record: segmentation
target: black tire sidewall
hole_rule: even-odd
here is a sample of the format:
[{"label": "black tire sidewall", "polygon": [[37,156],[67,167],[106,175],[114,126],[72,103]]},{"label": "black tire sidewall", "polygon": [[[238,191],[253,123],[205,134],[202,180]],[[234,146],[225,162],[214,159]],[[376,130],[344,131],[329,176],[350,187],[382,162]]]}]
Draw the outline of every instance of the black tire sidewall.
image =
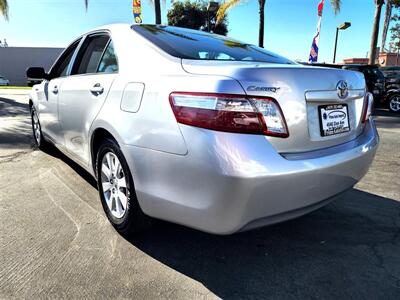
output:
[{"label": "black tire sidewall", "polygon": [[[41,148],[43,144],[43,136],[41,128],[41,125],[37,114],[35,108],[32,107],[31,112],[31,122],[32,132],[35,144],[38,148]],[[35,113],[38,120],[39,127],[40,131],[40,140],[38,141],[37,142],[36,135],[34,128],[34,117]]]},{"label": "black tire sidewall", "polygon": [[[103,208],[108,218],[112,224],[117,230],[122,232],[128,229],[132,226],[132,222],[135,217],[135,211],[139,209],[135,191],[134,186],[133,180],[126,160],[124,156],[117,143],[111,139],[107,139],[100,145],[96,160],[96,169],[98,188],[99,193]],[[117,218],[113,216],[108,207],[104,196],[103,191],[101,180],[101,172],[102,160],[104,156],[107,152],[111,152],[117,156],[122,166],[123,171],[127,180],[127,187],[129,191],[129,196],[127,200],[127,206],[125,214],[122,218]]]}]

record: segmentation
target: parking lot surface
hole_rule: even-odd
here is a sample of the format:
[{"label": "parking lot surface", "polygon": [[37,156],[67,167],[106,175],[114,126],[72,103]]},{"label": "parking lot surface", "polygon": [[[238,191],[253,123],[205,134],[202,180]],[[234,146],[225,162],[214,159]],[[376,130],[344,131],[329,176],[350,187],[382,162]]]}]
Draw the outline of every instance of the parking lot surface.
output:
[{"label": "parking lot surface", "polygon": [[253,231],[227,236],[214,236],[180,226],[162,222],[146,233],[126,240],[114,230],[105,217],[98,197],[95,180],[55,149],[45,153],[34,149],[31,134],[27,95],[0,95],[0,298],[110,298],[171,299],[216,298],[239,299],[255,298],[294,299],[302,298],[321,299],[339,298],[372,299],[400,299],[400,117],[378,109],[376,119],[381,139],[381,144],[374,162],[368,174],[357,186],[337,197],[336,201],[321,209],[298,219]]}]

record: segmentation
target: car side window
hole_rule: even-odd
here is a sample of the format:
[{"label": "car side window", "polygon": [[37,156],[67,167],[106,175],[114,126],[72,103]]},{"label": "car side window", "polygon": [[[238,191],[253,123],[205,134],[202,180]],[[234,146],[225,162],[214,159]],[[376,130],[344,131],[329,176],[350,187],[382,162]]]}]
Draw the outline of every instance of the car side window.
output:
[{"label": "car side window", "polygon": [[62,77],[67,75],[68,67],[70,63],[74,53],[76,49],[79,44],[80,40],[77,40],[67,49],[55,64],[51,71],[50,76],[51,74],[51,78],[55,78]]},{"label": "car side window", "polygon": [[118,71],[118,65],[117,60],[114,49],[112,40],[111,39],[104,53],[99,65],[97,72],[102,73],[117,73]]},{"label": "car side window", "polygon": [[96,73],[98,69],[99,64],[109,40],[109,36],[105,34],[96,34],[87,37],[83,43],[81,48],[78,53],[74,66],[71,73],[73,75],[77,74],[81,74]]}]

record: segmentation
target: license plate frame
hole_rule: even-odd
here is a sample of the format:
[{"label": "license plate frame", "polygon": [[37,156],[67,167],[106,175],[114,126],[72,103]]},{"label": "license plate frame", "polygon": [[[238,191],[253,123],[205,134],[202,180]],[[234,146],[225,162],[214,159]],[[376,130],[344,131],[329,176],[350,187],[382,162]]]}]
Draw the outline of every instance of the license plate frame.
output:
[{"label": "license plate frame", "polygon": [[320,133],[322,137],[327,137],[340,134],[346,133],[351,130],[349,117],[348,110],[348,105],[344,103],[345,104],[333,104],[319,105],[318,107],[319,117]]}]

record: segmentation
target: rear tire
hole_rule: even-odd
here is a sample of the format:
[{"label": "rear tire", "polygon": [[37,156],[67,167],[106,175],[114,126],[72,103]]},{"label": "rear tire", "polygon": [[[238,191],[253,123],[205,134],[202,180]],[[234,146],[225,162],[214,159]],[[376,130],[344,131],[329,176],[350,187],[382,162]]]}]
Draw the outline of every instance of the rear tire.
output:
[{"label": "rear tire", "polygon": [[96,172],[99,194],[103,208],[109,220],[118,232],[125,236],[142,231],[151,226],[151,219],[143,213],[138,203],[132,176],[125,158],[117,143],[112,139],[105,139],[100,146],[97,153],[96,164]]}]

